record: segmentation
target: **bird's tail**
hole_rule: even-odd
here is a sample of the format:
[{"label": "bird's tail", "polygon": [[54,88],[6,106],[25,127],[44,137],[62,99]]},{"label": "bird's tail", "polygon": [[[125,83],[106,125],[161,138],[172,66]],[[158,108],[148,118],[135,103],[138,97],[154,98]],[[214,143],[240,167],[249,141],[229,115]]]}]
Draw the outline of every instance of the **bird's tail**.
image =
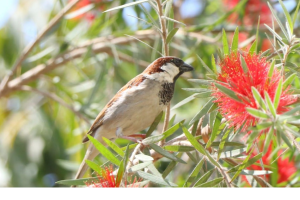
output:
[{"label": "bird's tail", "polygon": [[[86,171],[87,171],[88,167],[88,166],[85,161],[88,160],[93,160],[99,153],[97,149],[96,149],[92,143],[91,143],[88,148],[88,149],[80,166],[75,177],[75,179],[79,179],[82,178]],[[76,187],[74,186],[73,186],[71,187]]]}]

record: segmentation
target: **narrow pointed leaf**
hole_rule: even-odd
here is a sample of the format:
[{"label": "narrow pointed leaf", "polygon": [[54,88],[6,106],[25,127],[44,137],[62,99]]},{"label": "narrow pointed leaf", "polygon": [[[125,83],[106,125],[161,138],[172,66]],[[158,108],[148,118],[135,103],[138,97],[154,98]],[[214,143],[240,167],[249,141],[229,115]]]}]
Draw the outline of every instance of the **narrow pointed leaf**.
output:
[{"label": "narrow pointed leaf", "polygon": [[124,152],[119,148],[119,146],[110,140],[104,137],[102,137],[102,138],[107,145],[118,154],[123,157],[124,156]]},{"label": "narrow pointed leaf", "polygon": [[174,183],[170,182],[166,180],[161,177],[156,176],[148,173],[146,173],[142,171],[138,171],[137,174],[142,178],[146,180],[148,180],[154,183],[161,185],[170,187],[171,186],[175,187],[178,186]]},{"label": "narrow pointed leaf", "polygon": [[225,145],[225,141],[226,142],[229,135],[230,132],[231,134],[232,130],[227,130],[229,131],[226,131],[222,138],[219,146],[217,159],[219,160]]},{"label": "narrow pointed leaf", "polygon": [[250,55],[254,55],[252,54],[256,53],[257,45],[257,41],[255,40],[251,46],[249,50]]},{"label": "narrow pointed leaf", "polygon": [[115,10],[121,9],[127,7],[139,4],[149,1],[150,0],[141,0],[139,1],[128,3],[124,5],[119,6],[109,9],[103,12],[109,12]]},{"label": "narrow pointed leaf", "polygon": [[235,172],[241,167],[242,168],[243,166],[243,169],[248,167],[255,163],[262,157],[262,153],[260,153],[258,154],[252,158],[247,161],[246,163],[242,163],[232,168],[228,171],[228,173]]},{"label": "narrow pointed leaf", "polygon": [[243,175],[250,175],[254,176],[265,175],[273,173],[271,172],[273,171],[261,170],[242,170],[240,174]]},{"label": "narrow pointed leaf", "polygon": [[189,123],[189,125],[193,124],[194,122],[198,120],[206,114],[207,114],[210,109],[213,105],[214,104],[213,102],[214,98],[211,98],[203,107]]},{"label": "narrow pointed leaf", "polygon": [[149,137],[156,128],[160,121],[163,115],[163,112],[161,112],[155,119],[154,121],[151,125],[146,134],[146,138]]},{"label": "narrow pointed leaf", "polygon": [[233,182],[235,179],[236,178],[238,177],[242,170],[244,170],[246,167],[246,165],[251,156],[254,149],[253,147],[252,149],[248,155],[242,163],[242,164],[239,165],[238,169],[232,178],[230,182]]},{"label": "narrow pointed leaf", "polygon": [[237,27],[234,33],[233,39],[232,42],[231,50],[232,52],[237,53],[238,49],[238,44],[239,32],[239,28]]},{"label": "narrow pointed leaf", "polygon": [[245,74],[247,74],[249,70],[246,62],[243,56],[240,56],[240,57],[242,68]]},{"label": "narrow pointed leaf", "polygon": [[283,89],[286,89],[294,80],[297,74],[298,73],[294,73],[292,74],[284,81],[283,85]]},{"label": "narrow pointed leaf", "polygon": [[201,63],[204,68],[211,74],[215,74],[204,62],[201,58],[201,56],[200,58],[197,54],[197,56]]},{"label": "narrow pointed leaf", "polygon": [[246,109],[249,114],[257,118],[265,119],[269,119],[269,116],[265,113],[259,110],[248,107]]},{"label": "narrow pointed leaf", "polygon": [[217,117],[216,117],[213,127],[212,133],[209,139],[209,140],[206,145],[206,148],[209,148],[214,141],[216,137],[219,130],[220,125],[221,123],[221,119]]},{"label": "narrow pointed leaf", "polygon": [[63,180],[55,182],[57,184],[72,186],[73,185],[87,185],[84,183],[91,181],[91,182],[94,181],[96,182],[97,180],[98,182],[98,178],[96,177],[92,177],[94,178],[89,178],[75,179],[75,180],[73,179]]},{"label": "narrow pointed leaf", "polygon": [[172,39],[179,29],[180,28],[175,28],[171,31],[170,31],[167,37],[166,42],[168,45],[170,43]]},{"label": "narrow pointed leaf", "polygon": [[268,78],[271,79],[272,78],[275,66],[275,60],[273,60],[270,66],[268,74]]},{"label": "narrow pointed leaf", "polygon": [[279,104],[282,91],[282,80],[281,78],[278,84],[278,87],[277,87],[274,99],[274,105],[275,109],[277,109]]},{"label": "narrow pointed leaf", "polygon": [[184,105],[189,102],[195,99],[196,97],[195,96],[199,93],[196,93],[190,96],[178,103],[174,106],[173,106],[171,110],[173,110],[182,106],[183,105]]},{"label": "narrow pointed leaf", "polygon": [[252,86],[251,88],[253,97],[254,97],[257,105],[258,106],[266,111],[267,110],[266,105],[263,99],[260,94],[256,88]]},{"label": "narrow pointed leaf", "polygon": [[299,0],[296,8],[296,9],[294,13],[293,20],[293,24],[295,24],[297,17],[300,5],[300,1]]},{"label": "narrow pointed leaf", "polygon": [[154,159],[150,156],[143,154],[138,154],[134,156],[136,157],[134,158],[136,158],[141,161],[145,162],[149,161],[153,161]]},{"label": "narrow pointed leaf", "polygon": [[215,168],[212,169],[208,171],[202,176],[199,178],[199,181],[198,179],[194,185],[194,187],[196,187],[206,182],[207,182],[207,181],[212,174],[214,173],[215,169]]},{"label": "narrow pointed leaf", "polygon": [[213,180],[212,180],[197,186],[198,187],[214,187],[215,186],[224,180],[224,178],[217,178]]},{"label": "narrow pointed leaf", "polygon": [[270,128],[268,132],[266,133],[266,137],[264,145],[263,154],[264,155],[266,154],[269,148],[270,142],[271,144],[271,140],[272,138],[274,133],[273,132],[273,128],[274,127]]},{"label": "narrow pointed leaf", "polygon": [[190,174],[186,180],[183,186],[184,187],[186,187],[188,183],[192,182],[197,176],[200,171],[201,170],[205,160],[205,158],[202,158]]},{"label": "narrow pointed leaf", "polygon": [[114,154],[109,151],[106,147],[97,140],[91,136],[89,135],[86,136],[89,138],[89,139],[101,154],[110,161],[114,164],[118,166],[120,165],[120,160],[117,159]]},{"label": "narrow pointed leaf", "polygon": [[135,165],[128,170],[128,172],[132,173],[130,172],[136,172],[137,171],[145,168],[151,164],[152,164],[152,161],[149,161],[145,162]]},{"label": "narrow pointed leaf", "polygon": [[222,37],[223,49],[224,55],[229,55],[229,49],[226,33],[224,29],[222,31]]},{"label": "narrow pointed leaf", "polygon": [[215,59],[214,55],[212,53],[211,57],[211,61],[213,69],[213,71],[217,74],[218,73],[217,70]]},{"label": "narrow pointed leaf", "polygon": [[275,11],[272,6],[271,6],[269,2],[267,2],[269,7],[271,11],[273,16],[280,27],[281,31],[283,32],[287,39],[288,37],[288,35],[286,31],[284,26],[282,24],[280,20],[275,12]]},{"label": "narrow pointed leaf", "polygon": [[276,110],[272,102],[270,97],[266,91],[265,92],[265,98],[268,105],[268,107],[274,118],[276,117]]},{"label": "narrow pointed leaf", "polygon": [[165,151],[178,152],[183,152],[194,151],[195,149],[194,147],[188,146],[171,145],[170,145],[166,146],[164,146],[163,149],[167,150]]},{"label": "narrow pointed leaf", "polygon": [[149,146],[158,153],[166,157],[167,158],[171,159],[171,160],[186,164],[186,162],[172,154],[167,151],[166,151],[157,145],[155,144],[150,144]]},{"label": "narrow pointed leaf", "polygon": [[233,150],[222,152],[224,153],[221,153],[219,158],[229,158],[237,156],[241,154],[246,151],[246,148],[242,148],[240,149]]},{"label": "narrow pointed leaf", "polygon": [[241,101],[235,93],[235,92],[220,84],[216,83],[214,85],[223,93],[234,100],[238,101],[236,102],[241,102]]},{"label": "narrow pointed leaf", "polygon": [[98,174],[101,175],[102,171],[101,167],[97,164],[94,162],[89,160],[85,160],[86,164],[93,170]]},{"label": "narrow pointed leaf", "polygon": [[280,3],[285,15],[285,17],[289,25],[291,34],[293,34],[293,22],[289,13],[285,6],[282,2],[283,1],[279,0],[279,4]]},{"label": "narrow pointed leaf", "polygon": [[124,156],[119,167],[116,179],[116,186],[119,186],[123,177],[125,170],[126,170],[127,162],[129,155],[129,145],[127,145],[124,155]]}]

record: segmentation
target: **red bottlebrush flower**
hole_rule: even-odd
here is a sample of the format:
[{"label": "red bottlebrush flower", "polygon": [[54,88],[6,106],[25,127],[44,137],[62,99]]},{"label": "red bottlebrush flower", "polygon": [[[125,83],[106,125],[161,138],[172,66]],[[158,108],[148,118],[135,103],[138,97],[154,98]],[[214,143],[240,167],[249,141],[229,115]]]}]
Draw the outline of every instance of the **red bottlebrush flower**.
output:
[{"label": "red bottlebrush flower", "polygon": [[[247,25],[253,26],[253,25],[257,24],[259,16],[260,16],[260,20],[261,24],[266,24],[271,25],[272,21],[272,17],[271,12],[267,4],[267,1],[263,0],[250,0],[246,3],[245,8],[245,14],[243,20],[244,24]],[[239,2],[239,0],[223,0],[224,5],[229,9],[231,9],[235,7]],[[229,22],[241,24],[240,18],[237,13],[233,13],[228,19]]]},{"label": "red bottlebrush flower", "polygon": [[87,186],[93,188],[98,188],[96,187],[104,188],[108,187],[109,188],[114,187],[118,187],[120,186],[116,184],[116,182],[115,178],[113,174],[113,167],[111,166],[108,168],[107,166],[105,169],[101,169],[101,173],[99,178],[98,176],[98,182],[94,182],[93,180],[92,184],[88,183],[86,183]]},{"label": "red bottlebrush flower", "polygon": [[[86,185],[91,188],[106,188],[121,187],[119,186],[121,185],[116,183],[116,179],[113,174],[113,169],[112,165],[108,168],[107,166],[105,169],[101,169],[101,173],[99,177],[98,176],[98,181],[93,181],[90,183],[86,182]],[[128,186],[128,183],[126,182],[124,183],[124,187],[139,187],[139,184],[135,183],[137,182],[137,179],[135,177],[134,180]],[[143,187],[147,187],[147,184],[146,186]]]},{"label": "red bottlebrush flower", "polygon": [[[255,87],[263,98],[265,90],[273,101],[280,78],[283,78],[279,71],[275,68],[271,79],[268,78],[268,74],[270,65],[263,56],[261,59],[260,55],[247,53],[243,57],[248,67],[248,72],[244,72],[241,63],[240,56],[242,56],[240,53],[232,53],[226,56],[219,64],[222,72],[219,74],[217,79],[222,85],[235,92],[238,96],[241,102],[236,101],[225,94],[215,87],[213,87],[213,95],[216,99],[215,102],[218,103],[220,112],[227,120],[229,122],[229,126],[239,128],[244,122],[243,132],[250,126],[257,124],[257,119],[249,114],[246,110],[247,106],[256,109],[258,108],[252,93],[251,87]],[[277,111],[279,114],[288,110],[286,106],[294,102],[295,98],[287,92],[288,88],[282,91],[279,104]]]},{"label": "red bottlebrush flower", "polygon": [[[289,181],[291,177],[297,170],[296,166],[294,161],[289,161],[289,158],[283,158],[282,151],[279,151],[275,157],[277,157],[281,155],[276,162],[277,164],[277,169],[273,170],[273,173],[277,173],[278,174],[278,178],[277,183],[278,184]],[[271,165],[272,161],[270,156],[272,152],[272,142],[271,142],[266,153],[262,158],[262,161],[264,165],[269,166]],[[247,169],[252,170],[263,170],[261,166],[260,165],[260,161],[255,162],[258,165],[252,165],[248,167],[247,168]],[[242,180],[249,184],[246,185],[250,186],[250,185],[245,177],[243,175]],[[259,152],[254,151],[251,157],[252,157],[256,156]],[[266,181],[270,181],[270,175],[266,175]],[[263,145],[261,145],[260,144],[260,148],[261,152],[263,148]],[[265,168],[264,170],[270,170],[269,168]],[[262,140],[260,140],[262,144]]]}]

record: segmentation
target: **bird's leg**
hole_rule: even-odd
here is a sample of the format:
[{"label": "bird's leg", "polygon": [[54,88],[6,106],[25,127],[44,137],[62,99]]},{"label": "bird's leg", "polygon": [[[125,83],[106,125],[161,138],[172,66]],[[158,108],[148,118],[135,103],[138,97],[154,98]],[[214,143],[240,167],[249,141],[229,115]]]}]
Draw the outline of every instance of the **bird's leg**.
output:
[{"label": "bird's leg", "polygon": [[132,141],[136,143],[140,143],[141,141],[141,140],[136,138],[132,135],[126,136],[124,136],[122,132],[122,128],[118,127],[116,131],[116,134],[117,138],[120,138]]}]

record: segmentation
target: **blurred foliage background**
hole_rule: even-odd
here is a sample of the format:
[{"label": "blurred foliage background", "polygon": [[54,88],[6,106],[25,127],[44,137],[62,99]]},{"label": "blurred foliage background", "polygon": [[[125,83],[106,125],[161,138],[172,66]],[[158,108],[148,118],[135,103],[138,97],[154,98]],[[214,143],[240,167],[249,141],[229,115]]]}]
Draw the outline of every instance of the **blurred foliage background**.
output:
[{"label": "blurred foliage background", "polygon": [[[129,0],[82,0],[47,32],[33,49],[22,64],[22,68],[18,68],[13,78],[21,77],[17,81],[26,80],[26,73],[46,65],[55,65],[51,70],[46,71],[31,79],[0,98],[0,186],[17,187],[21,186],[32,187],[49,187],[56,186],[55,181],[73,178],[86,149],[86,145],[81,144],[81,140],[96,116],[115,93],[132,78],[143,71],[147,65],[160,56],[156,51],[161,49],[161,37],[143,20],[147,21],[144,11],[150,12],[155,20],[158,20],[155,12],[148,3],[107,13],[102,12],[110,8],[130,2]],[[210,63],[211,54],[215,54],[221,45],[221,35],[223,27],[229,35],[234,32],[236,26],[240,26],[240,48],[249,48],[249,44],[253,42],[259,14],[261,17],[261,23],[271,24],[271,14],[261,3],[266,1],[245,1],[244,5],[236,6],[239,1],[222,0],[173,0],[173,17],[186,25],[169,22],[169,26],[179,27],[179,30],[170,44],[170,55],[179,57],[195,67],[195,71],[184,75],[177,82],[172,103],[174,105],[192,94],[180,88],[193,87],[194,83],[188,82],[187,78],[205,78],[206,71],[197,57],[198,54],[205,63]],[[0,80],[4,78],[28,44],[32,43],[49,22],[69,2],[65,0],[11,0],[3,2],[0,11]],[[171,111],[171,117],[176,114],[175,123],[184,119],[188,122],[207,101],[197,98],[187,104]],[[171,176],[176,178],[175,182],[183,181],[195,164],[189,160],[187,165],[179,164]],[[259,34],[259,50],[264,50],[272,48],[265,35],[266,29],[262,24]],[[296,0],[283,1],[290,12],[294,12],[296,7]],[[161,172],[165,169],[169,161],[163,160],[155,165]],[[282,10],[276,0],[270,2],[283,18]],[[136,37],[150,45],[153,49],[127,35]],[[128,142],[117,138],[117,143],[123,146]],[[294,34],[300,36],[299,22]],[[103,163],[104,159],[100,156],[96,162]],[[295,57],[295,61],[299,63],[299,57]],[[161,130],[163,122],[158,126]],[[300,167],[299,163],[292,166]],[[62,58],[68,60],[62,62]]]}]

